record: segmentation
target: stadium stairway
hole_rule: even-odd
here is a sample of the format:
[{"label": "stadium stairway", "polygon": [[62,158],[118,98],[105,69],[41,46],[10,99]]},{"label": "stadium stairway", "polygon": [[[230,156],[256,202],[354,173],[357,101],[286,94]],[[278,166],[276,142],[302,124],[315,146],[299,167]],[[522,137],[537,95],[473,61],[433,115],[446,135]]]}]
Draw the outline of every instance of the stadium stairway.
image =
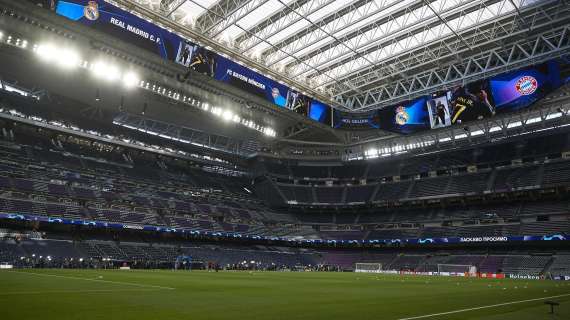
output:
[{"label": "stadium stairway", "polygon": [[489,176],[486,187],[486,190],[493,190],[495,183],[497,175],[497,170],[495,169],[494,168],[491,172],[491,173]]},{"label": "stadium stairway", "polygon": [[554,263],[556,261],[556,257],[554,256],[553,255],[545,265],[540,274],[544,275],[548,273],[551,267]]}]

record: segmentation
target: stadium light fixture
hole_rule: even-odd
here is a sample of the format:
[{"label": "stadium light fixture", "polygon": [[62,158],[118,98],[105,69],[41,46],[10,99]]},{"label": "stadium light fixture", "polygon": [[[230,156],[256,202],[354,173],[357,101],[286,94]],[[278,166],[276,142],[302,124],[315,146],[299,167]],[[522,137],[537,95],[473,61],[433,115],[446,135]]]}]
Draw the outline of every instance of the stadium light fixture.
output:
[{"label": "stadium light fixture", "polygon": [[274,129],[267,127],[262,130],[261,131],[266,135],[271,137],[275,137],[276,135],[276,133]]},{"label": "stadium light fixture", "polygon": [[521,121],[517,121],[515,122],[509,123],[507,126],[508,129],[518,127],[522,125],[522,122]]},{"label": "stadium light fixture", "polygon": [[549,120],[557,118],[562,117],[562,112],[555,112],[557,113],[553,113],[546,116],[545,120]]},{"label": "stadium light fixture", "polygon": [[229,121],[233,118],[234,114],[229,110],[225,110],[222,115],[223,120],[228,121]]},{"label": "stadium light fixture", "polygon": [[524,123],[528,125],[531,124],[540,122],[542,119],[539,117],[534,117],[529,119]]},{"label": "stadium light fixture", "polygon": [[217,107],[212,107],[211,110],[212,113],[217,116],[221,116],[223,112],[221,108]]},{"label": "stadium light fixture", "polygon": [[107,80],[114,81],[122,77],[121,76],[119,69],[117,67],[113,65],[109,65],[107,71],[106,77],[105,77]]},{"label": "stadium light fixture", "polygon": [[484,134],[483,130],[475,130],[477,131],[472,131],[471,134],[471,136],[478,136]]},{"label": "stadium light fixture", "polygon": [[96,77],[102,79],[108,80],[109,81],[113,81],[119,79],[121,76],[119,69],[116,66],[108,64],[102,61],[97,61],[91,65],[91,70]]},{"label": "stadium light fixture", "polygon": [[65,49],[61,51],[56,53],[57,54],[56,61],[57,65],[58,65],[64,68],[69,69],[75,67],[79,65],[81,60],[78,53],[76,51],[69,49]]},{"label": "stadium light fixture", "polygon": [[371,148],[367,150],[366,149],[365,154],[366,158],[377,158],[379,154],[379,150],[375,148]]},{"label": "stadium light fixture", "polygon": [[96,77],[101,78],[105,77],[106,69],[107,68],[105,64],[101,61],[97,61],[91,65],[91,70]]},{"label": "stadium light fixture", "polygon": [[123,81],[124,85],[128,88],[131,88],[137,85],[140,81],[138,75],[133,72],[127,72],[123,77]]},{"label": "stadium light fixture", "polygon": [[57,52],[56,47],[52,44],[47,43],[49,44],[40,44],[36,49],[36,53],[39,57],[41,59],[48,62],[54,60],[57,54]]}]

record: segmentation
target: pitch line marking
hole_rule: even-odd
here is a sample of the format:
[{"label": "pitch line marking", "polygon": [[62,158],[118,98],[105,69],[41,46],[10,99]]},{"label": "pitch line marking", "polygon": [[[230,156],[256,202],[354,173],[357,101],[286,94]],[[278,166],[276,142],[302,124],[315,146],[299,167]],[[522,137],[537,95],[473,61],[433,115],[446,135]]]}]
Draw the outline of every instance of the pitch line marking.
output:
[{"label": "pitch line marking", "polygon": [[9,271],[7,272],[22,274],[26,274],[39,276],[52,277],[70,279],[89,281],[95,282],[116,284],[127,285],[145,288],[152,288],[168,290],[175,290],[175,288],[162,286],[152,285],[141,284],[126,282],[115,281],[95,279],[84,278],[78,277],[49,274],[29,272]]},{"label": "pitch line marking", "polygon": [[157,291],[162,289],[151,289],[153,288],[144,289],[119,289],[111,290],[113,289],[89,290],[56,290],[34,291],[28,291],[6,292],[0,292],[0,296],[23,295],[47,294],[68,294],[66,293],[75,294],[79,294],[86,293],[84,294],[95,293],[104,293],[127,292],[136,292],[153,291]]},{"label": "pitch line marking", "polygon": [[498,307],[507,305],[518,304],[522,303],[542,300],[547,299],[557,298],[561,297],[570,296],[570,292],[569,294],[564,294],[545,297],[530,299],[515,301],[503,303],[484,306],[469,308],[445,312],[431,314],[418,316],[403,318],[397,320],[408,320],[419,319],[438,316],[451,314],[464,312],[483,309]]}]

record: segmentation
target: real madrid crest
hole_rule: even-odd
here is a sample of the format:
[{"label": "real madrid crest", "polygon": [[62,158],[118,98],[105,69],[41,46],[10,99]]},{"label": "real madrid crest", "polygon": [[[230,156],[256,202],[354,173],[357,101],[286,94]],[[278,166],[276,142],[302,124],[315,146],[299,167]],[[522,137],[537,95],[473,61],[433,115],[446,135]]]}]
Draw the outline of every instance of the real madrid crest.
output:
[{"label": "real madrid crest", "polygon": [[98,19],[100,14],[99,15],[98,3],[95,1],[89,1],[87,5],[84,8],[84,16],[89,20],[93,21]]},{"label": "real madrid crest", "polygon": [[409,114],[406,112],[405,107],[401,106],[396,109],[395,121],[397,125],[404,125],[408,122],[409,118]]}]

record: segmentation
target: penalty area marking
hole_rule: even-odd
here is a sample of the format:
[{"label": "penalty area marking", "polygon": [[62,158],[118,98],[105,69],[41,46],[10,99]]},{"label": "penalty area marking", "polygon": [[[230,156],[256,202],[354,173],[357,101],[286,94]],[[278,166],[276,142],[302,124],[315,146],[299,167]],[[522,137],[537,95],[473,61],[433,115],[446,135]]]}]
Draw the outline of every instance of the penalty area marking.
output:
[{"label": "penalty area marking", "polygon": [[69,279],[89,281],[96,282],[117,284],[133,286],[144,288],[151,288],[169,290],[175,290],[175,288],[162,286],[152,285],[141,284],[126,282],[115,281],[95,279],[86,278],[60,275],[48,274],[30,272],[8,271],[8,272],[20,274],[36,275],[37,276],[51,277]]},{"label": "penalty area marking", "polygon": [[430,314],[418,316],[401,318],[397,320],[409,320],[426,318],[439,316],[452,314],[466,312],[476,310],[492,308],[503,306],[523,303],[543,300],[546,299],[550,299],[568,296],[570,296],[570,292],[569,294],[564,294],[544,297],[531,299],[522,300],[502,303],[484,306],[469,308],[445,312]]}]

